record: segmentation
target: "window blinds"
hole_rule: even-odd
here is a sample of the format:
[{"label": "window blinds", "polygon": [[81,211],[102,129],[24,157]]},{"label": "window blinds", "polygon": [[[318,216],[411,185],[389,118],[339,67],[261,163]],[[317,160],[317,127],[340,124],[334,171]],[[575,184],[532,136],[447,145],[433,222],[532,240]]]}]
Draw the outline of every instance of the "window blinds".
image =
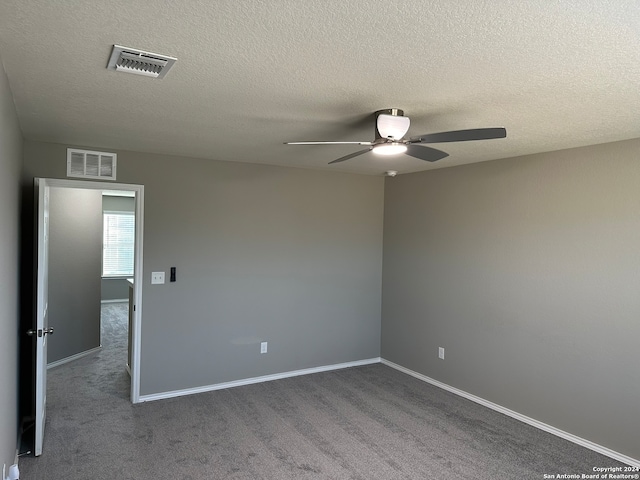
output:
[{"label": "window blinds", "polygon": [[134,258],[135,218],[134,213],[113,212],[105,212],[103,216],[103,276],[133,276]]}]

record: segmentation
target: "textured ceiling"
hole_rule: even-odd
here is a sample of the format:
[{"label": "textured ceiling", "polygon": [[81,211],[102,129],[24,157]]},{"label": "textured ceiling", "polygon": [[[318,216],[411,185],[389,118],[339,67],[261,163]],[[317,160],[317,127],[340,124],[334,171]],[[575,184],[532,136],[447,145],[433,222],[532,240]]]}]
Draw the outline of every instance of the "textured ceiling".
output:
[{"label": "textured ceiling", "polygon": [[[26,139],[110,149],[124,149],[222,160],[318,168],[376,175],[393,168],[401,173],[640,137],[640,5],[637,0],[475,1],[433,0],[326,0],[312,3],[295,0],[246,1],[174,0],[170,1],[4,0],[0,3],[0,55],[9,79],[23,132]],[[507,139],[432,145],[451,154],[434,165],[406,156],[382,158],[369,153],[340,164],[326,165],[333,159],[363,148],[356,146],[286,146],[282,142],[308,140],[372,141],[373,137],[373,111],[390,107],[403,109],[412,122],[409,135],[469,128],[505,126]],[[177,63],[162,81],[106,70],[113,43],[177,57]]]}]

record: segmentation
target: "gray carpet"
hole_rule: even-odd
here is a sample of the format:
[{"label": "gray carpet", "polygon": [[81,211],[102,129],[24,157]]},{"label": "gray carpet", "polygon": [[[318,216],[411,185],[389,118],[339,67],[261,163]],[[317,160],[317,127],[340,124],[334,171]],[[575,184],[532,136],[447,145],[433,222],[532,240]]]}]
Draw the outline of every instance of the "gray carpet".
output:
[{"label": "gray carpet", "polygon": [[136,479],[349,479],[541,479],[547,474],[593,474],[593,467],[618,466],[622,464],[519,422],[379,364],[305,376],[137,405],[129,404],[129,378],[124,367],[126,352],[126,305],[103,306],[103,351],[49,371],[48,414],[43,455],[38,458],[24,457],[20,460],[21,478],[37,480]]}]

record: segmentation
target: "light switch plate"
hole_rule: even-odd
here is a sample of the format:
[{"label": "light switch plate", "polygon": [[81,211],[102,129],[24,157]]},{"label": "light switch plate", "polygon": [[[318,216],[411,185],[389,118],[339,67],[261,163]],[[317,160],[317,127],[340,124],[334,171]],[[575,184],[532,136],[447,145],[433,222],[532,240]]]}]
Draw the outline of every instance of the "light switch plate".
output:
[{"label": "light switch plate", "polygon": [[151,277],[151,283],[154,284],[164,284],[165,282],[165,272],[152,272]]}]

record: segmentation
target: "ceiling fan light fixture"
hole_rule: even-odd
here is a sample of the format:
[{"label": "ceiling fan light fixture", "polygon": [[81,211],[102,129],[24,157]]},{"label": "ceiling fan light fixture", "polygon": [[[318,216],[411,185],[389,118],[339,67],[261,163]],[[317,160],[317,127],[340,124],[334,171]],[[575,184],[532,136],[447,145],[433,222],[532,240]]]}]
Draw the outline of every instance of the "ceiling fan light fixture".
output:
[{"label": "ceiling fan light fixture", "polygon": [[381,155],[394,155],[403,153],[407,151],[407,147],[404,143],[394,142],[389,142],[391,143],[386,143],[374,146],[372,152]]},{"label": "ceiling fan light fixture", "polygon": [[409,129],[410,123],[410,119],[407,117],[398,115],[380,114],[377,118],[377,127],[380,137],[387,139],[399,140],[402,139]]}]

